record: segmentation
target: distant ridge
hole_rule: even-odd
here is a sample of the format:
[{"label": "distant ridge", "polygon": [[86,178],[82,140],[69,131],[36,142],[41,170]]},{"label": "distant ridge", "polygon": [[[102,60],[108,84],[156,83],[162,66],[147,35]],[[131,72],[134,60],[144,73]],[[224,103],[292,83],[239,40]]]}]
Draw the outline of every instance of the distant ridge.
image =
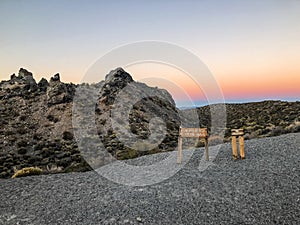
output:
[{"label": "distant ridge", "polygon": [[[245,139],[251,139],[261,137],[277,136],[278,135],[287,133],[300,132],[300,101],[291,102],[276,100],[265,100],[267,101],[244,103],[226,103],[227,124],[225,134],[225,141],[230,141],[230,130],[236,128],[241,128],[245,129]],[[196,109],[198,113],[200,122],[200,126],[206,127],[210,127],[210,106],[205,106],[203,107],[197,107]]]}]

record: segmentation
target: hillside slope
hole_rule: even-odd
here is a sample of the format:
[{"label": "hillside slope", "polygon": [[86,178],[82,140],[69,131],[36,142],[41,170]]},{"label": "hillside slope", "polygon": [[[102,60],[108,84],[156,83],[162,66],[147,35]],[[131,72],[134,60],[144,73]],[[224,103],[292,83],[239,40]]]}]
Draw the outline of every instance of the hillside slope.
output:
[{"label": "hillside slope", "polygon": [[[83,171],[92,169],[84,159],[75,139],[72,120],[73,110],[73,100],[79,87],[88,90],[94,89],[98,90],[93,108],[95,116],[97,140],[99,137],[105,148],[116,159],[126,159],[152,153],[173,150],[176,145],[179,126],[178,113],[174,101],[169,93],[162,89],[148,87],[147,85],[133,81],[132,77],[121,68],[109,72],[104,81],[90,85],[86,84],[76,85],[71,83],[67,84],[61,82],[59,74],[54,75],[49,82],[43,78],[37,84],[32,74],[24,69],[20,69],[18,76],[13,74],[10,80],[0,82],[0,111],[1,115],[0,140],[0,177],[4,178],[11,177],[15,170],[31,166],[37,166],[43,169],[45,173],[58,172]],[[111,117],[111,111],[114,102],[121,90],[130,84],[135,86],[140,92],[144,91],[153,92],[154,97],[143,98],[134,104],[130,110],[128,130],[141,140],[146,139],[150,136],[149,124],[152,118],[158,116],[163,118],[167,125],[165,139],[157,146],[152,148],[148,146],[140,146],[145,151],[138,151],[125,145],[118,140],[112,126]],[[97,165],[100,166],[110,160],[103,157],[98,157]],[[77,104],[89,102],[90,96],[82,95],[82,102],[77,102]],[[129,101],[132,96],[124,96],[121,92],[123,101]],[[118,113],[123,113],[117,110],[117,118],[122,122],[123,118]],[[87,139],[83,141],[91,141]]]},{"label": "hillside slope", "polygon": [[[287,133],[300,132],[300,101],[295,102],[277,101],[264,101],[260,102],[247,103],[233,104],[225,104],[226,108],[226,113],[227,121],[225,135],[225,140],[228,141],[231,134],[230,129],[243,128],[246,134],[245,137],[247,139],[251,139],[261,137],[277,136],[278,135]],[[211,125],[210,106],[205,106],[203,107],[197,108],[201,128],[202,127],[210,127]]]}]

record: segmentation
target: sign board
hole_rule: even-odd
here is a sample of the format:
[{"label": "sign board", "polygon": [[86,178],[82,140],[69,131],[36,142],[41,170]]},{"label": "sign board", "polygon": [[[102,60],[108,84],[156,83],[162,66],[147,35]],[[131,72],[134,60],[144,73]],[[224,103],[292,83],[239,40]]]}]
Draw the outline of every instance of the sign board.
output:
[{"label": "sign board", "polygon": [[240,136],[244,135],[244,130],[242,129],[231,129],[232,136]]},{"label": "sign board", "polygon": [[182,159],[182,138],[199,138],[205,139],[205,156],[207,161],[209,160],[208,145],[208,135],[207,128],[180,128],[178,140],[178,158],[177,162],[180,163],[181,163]]},{"label": "sign board", "polygon": [[207,129],[205,128],[180,128],[180,136],[182,137],[199,138],[206,138],[208,136]]}]

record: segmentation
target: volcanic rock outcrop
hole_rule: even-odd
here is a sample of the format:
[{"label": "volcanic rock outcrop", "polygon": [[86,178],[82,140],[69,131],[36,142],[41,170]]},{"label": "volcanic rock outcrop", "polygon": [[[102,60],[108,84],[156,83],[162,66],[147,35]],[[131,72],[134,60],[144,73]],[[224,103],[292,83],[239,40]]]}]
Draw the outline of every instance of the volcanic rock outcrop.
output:
[{"label": "volcanic rock outcrop", "polygon": [[[1,115],[0,140],[0,178],[7,178],[12,176],[15,170],[31,166],[36,166],[43,169],[44,173],[49,173],[91,170],[91,168],[84,158],[75,139],[72,121],[73,100],[76,93],[76,89],[84,86],[97,89],[97,95],[94,109],[96,126],[98,137],[112,157],[119,159],[132,158],[151,153],[174,150],[176,146],[179,126],[178,113],[171,95],[165,90],[149,87],[144,84],[135,82],[129,74],[119,67],[106,75],[105,80],[95,84],[84,84],[76,85],[71,83],[67,84],[60,81],[59,74],[54,75],[49,82],[43,78],[37,83],[30,72],[22,68],[17,75],[11,75],[11,80],[0,82],[0,111]],[[128,118],[129,131],[141,140],[146,140],[150,134],[149,122],[154,117],[161,117],[166,125],[166,135],[159,145],[139,152],[139,148],[145,148],[145,146],[132,148],[118,139],[111,122],[111,111],[122,90],[129,84],[134,84],[140,91],[141,95],[144,90],[153,91],[153,96],[142,98],[130,108]],[[122,95],[122,101],[130,100],[131,96]],[[156,97],[156,92],[165,98]],[[122,122],[123,117],[118,119]]]}]

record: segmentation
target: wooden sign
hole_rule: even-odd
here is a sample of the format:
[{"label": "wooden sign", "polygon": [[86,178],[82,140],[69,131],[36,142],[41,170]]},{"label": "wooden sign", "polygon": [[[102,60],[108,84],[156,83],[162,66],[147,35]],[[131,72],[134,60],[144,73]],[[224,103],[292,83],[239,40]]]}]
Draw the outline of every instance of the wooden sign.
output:
[{"label": "wooden sign", "polygon": [[184,137],[197,138],[206,138],[208,136],[207,129],[205,128],[181,128],[180,131],[180,136]]},{"label": "wooden sign", "polygon": [[178,158],[177,162],[180,163],[181,163],[182,159],[182,138],[193,138],[204,139],[205,141],[205,156],[207,161],[209,160],[208,147],[208,135],[207,128],[180,128],[178,140]]}]

